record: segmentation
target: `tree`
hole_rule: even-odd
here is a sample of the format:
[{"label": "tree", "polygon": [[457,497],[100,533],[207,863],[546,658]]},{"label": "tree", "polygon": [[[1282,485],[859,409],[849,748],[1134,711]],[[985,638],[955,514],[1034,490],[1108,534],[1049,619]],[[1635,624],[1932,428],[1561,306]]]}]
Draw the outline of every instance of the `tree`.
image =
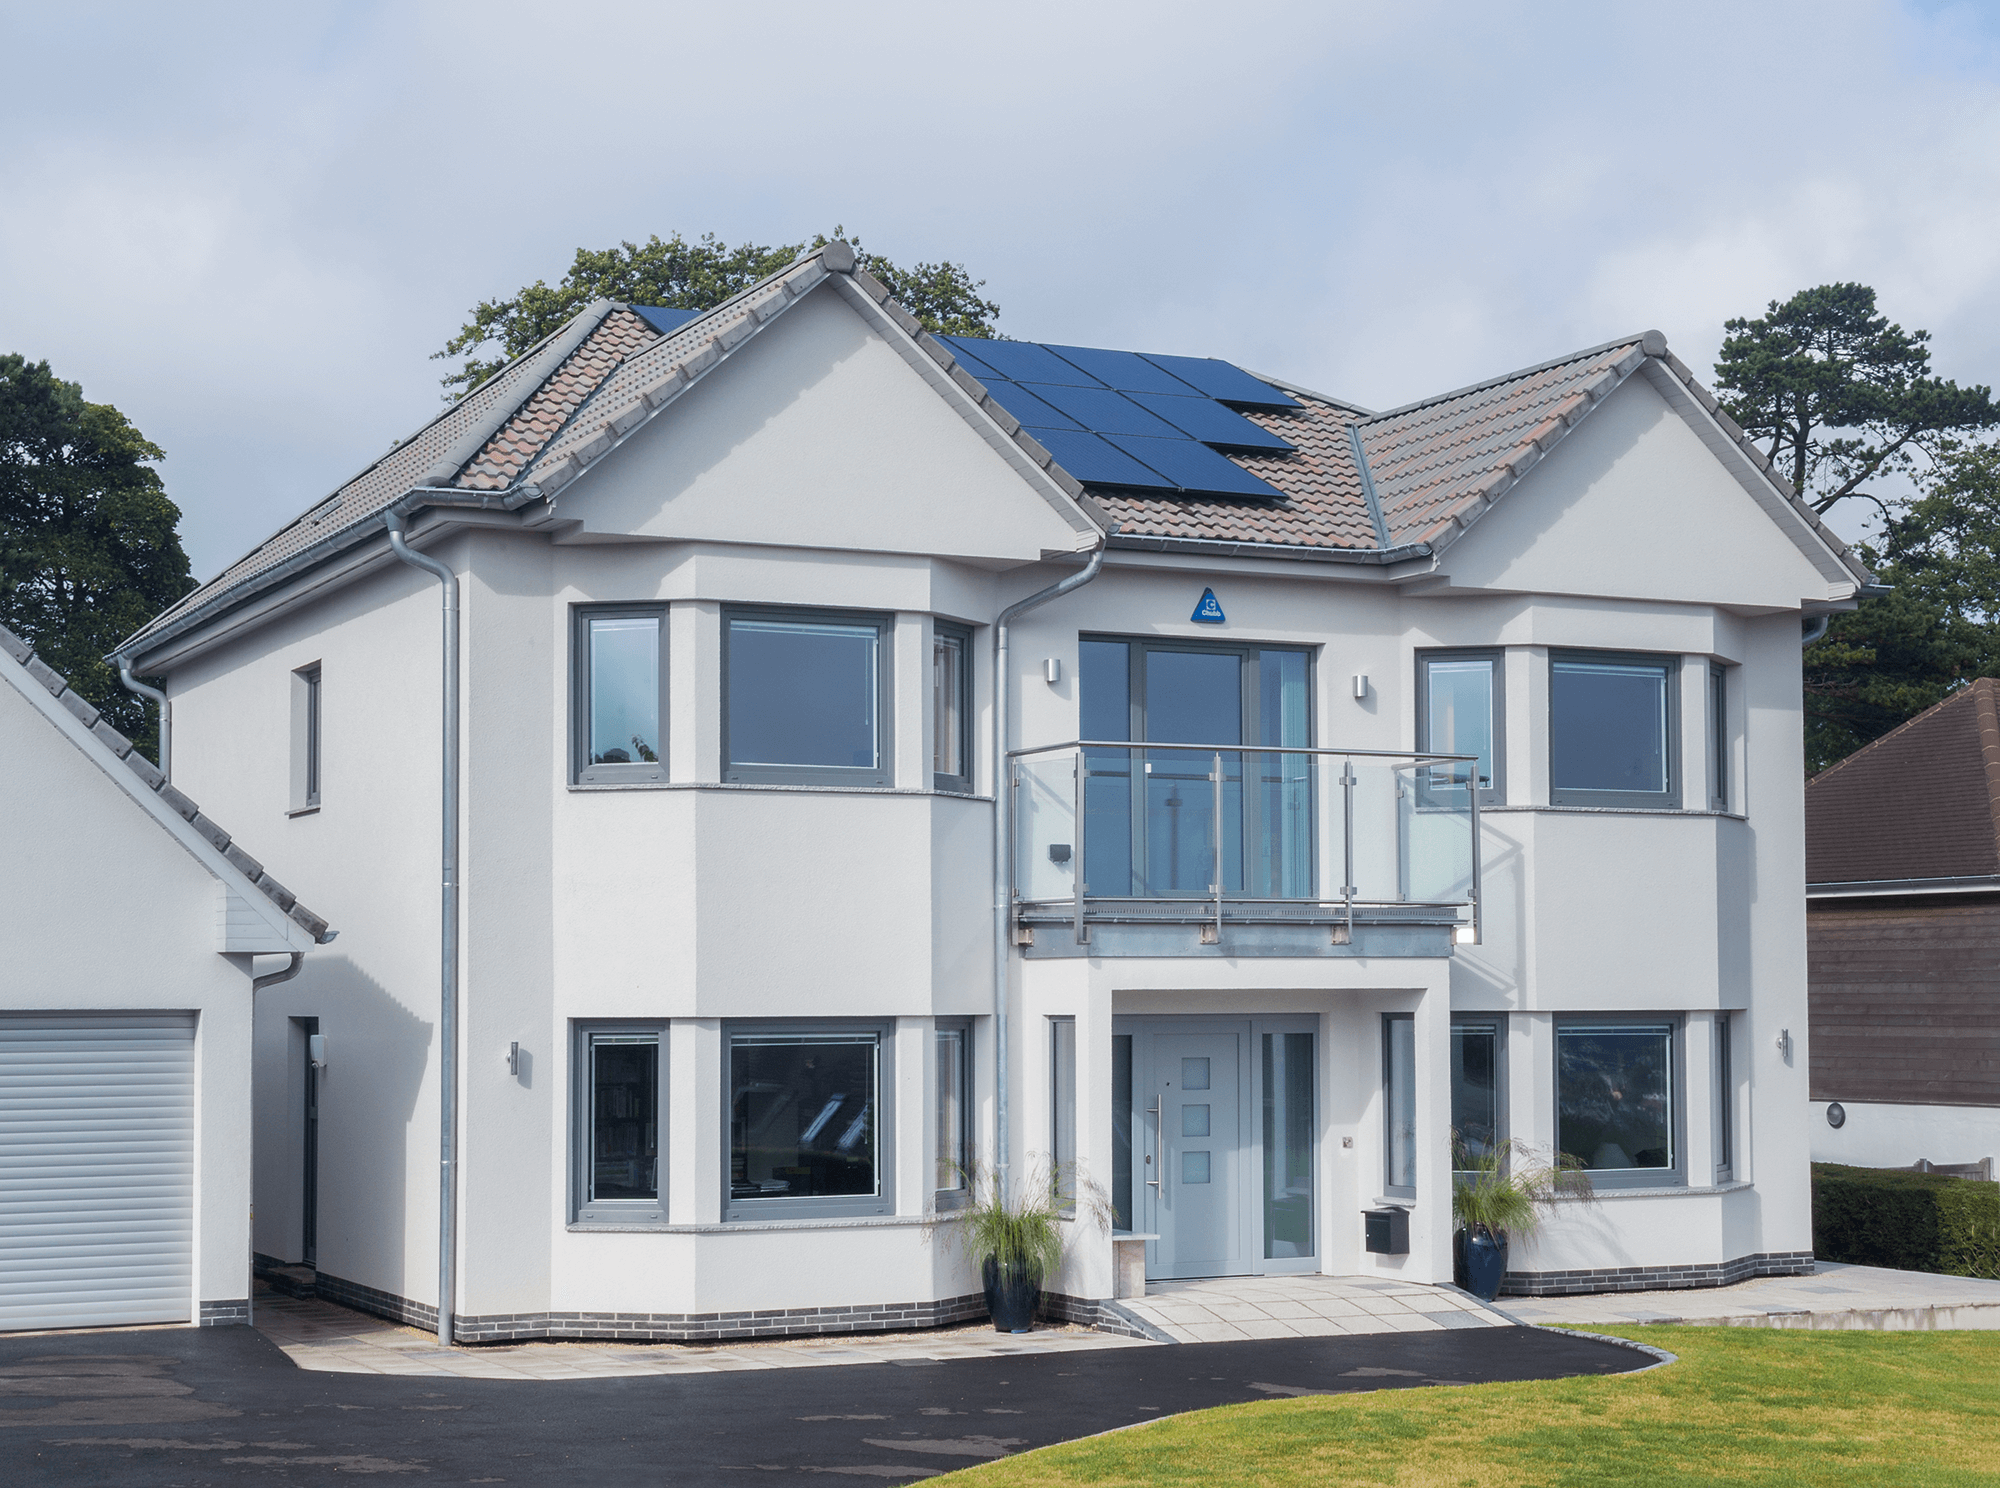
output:
[{"label": "tree", "polygon": [[1942,699],[1977,676],[2000,676],[2000,446],[1966,446],[1946,456],[1924,479],[1919,498],[1887,522],[1880,551],[1862,550],[1892,592],[1863,599],[1855,611],[1835,617],[1824,638],[1807,649],[1804,659],[1807,772],[1816,773]]},{"label": "tree", "polygon": [[[810,244],[726,246],[711,233],[691,242],[676,233],[666,241],[653,234],[643,246],[628,241],[607,250],[578,249],[570,269],[554,288],[539,280],[507,298],[479,302],[463,326],[432,359],[468,358],[460,369],[442,379],[448,402],[466,394],[599,297],[655,307],[707,310],[782,268],[808,249],[822,247],[830,238],[817,234]],[[1001,307],[978,296],[986,281],[972,279],[962,264],[946,261],[917,263],[906,269],[867,251],[854,239],[857,263],[884,283],[898,301],[933,333],[990,338]],[[483,361],[475,353],[496,342],[499,354]],[[845,229],[836,226],[833,237],[842,237]]]},{"label": "tree", "polygon": [[157,728],[148,704],[125,689],[104,656],[113,646],[195,587],[176,529],[180,514],[152,466],[165,456],[112,405],[86,403],[78,384],[58,380],[47,362],[31,363],[18,354],[0,354],[0,621],[24,639],[114,726],[156,757]]},{"label": "tree", "polygon": [[1782,304],[1772,301],[1764,318],[1729,320],[1715,378],[1726,410],[1765,450],[1797,491],[1821,514],[1850,496],[1874,501],[1886,519],[1894,514],[1893,501],[1863,487],[1881,476],[1922,473],[1960,447],[1964,436],[2000,424],[2000,408],[1986,386],[1964,387],[1931,375],[1928,331],[1906,332],[1877,313],[1875,292],[1864,284],[1840,283],[1803,290]]}]

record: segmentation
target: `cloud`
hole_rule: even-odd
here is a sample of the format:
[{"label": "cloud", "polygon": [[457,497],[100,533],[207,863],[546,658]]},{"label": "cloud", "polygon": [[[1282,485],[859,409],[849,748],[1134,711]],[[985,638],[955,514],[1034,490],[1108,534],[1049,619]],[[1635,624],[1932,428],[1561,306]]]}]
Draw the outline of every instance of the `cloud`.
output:
[{"label": "cloud", "polygon": [[676,230],[779,243],[842,223],[894,258],[960,258],[986,279],[1013,334],[1221,356],[1383,407],[1651,325],[1705,370],[1727,318],[1828,279],[1874,283],[1891,317],[1932,329],[1941,371],[1987,382],[2000,362],[2000,242],[1989,226],[2000,177],[2000,48],[1983,7],[1826,0],[1640,9],[1583,4],[1028,3],[997,7],[779,5],[759,11],[601,1],[561,5],[0,6],[0,347],[44,357],[160,441],[197,572],[211,573],[436,411],[440,365],[428,360],[476,300],[562,273],[574,249]]}]

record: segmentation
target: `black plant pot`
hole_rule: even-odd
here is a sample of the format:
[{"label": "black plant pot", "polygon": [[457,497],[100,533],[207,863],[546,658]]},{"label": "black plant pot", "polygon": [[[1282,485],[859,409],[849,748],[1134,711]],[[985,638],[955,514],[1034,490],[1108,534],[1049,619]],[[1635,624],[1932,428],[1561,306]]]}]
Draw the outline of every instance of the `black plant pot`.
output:
[{"label": "black plant pot", "polygon": [[1025,1268],[1013,1267],[1002,1268],[994,1257],[989,1256],[981,1263],[985,1300],[996,1331],[1006,1333],[1023,1333],[1031,1331],[1040,1293],[1040,1286]]},{"label": "black plant pot", "polygon": [[1466,1277],[1466,1289],[1483,1301],[1492,1301],[1497,1297],[1507,1265],[1508,1248],[1505,1236],[1496,1237],[1483,1232],[1465,1232],[1463,1239],[1464,1266]]}]

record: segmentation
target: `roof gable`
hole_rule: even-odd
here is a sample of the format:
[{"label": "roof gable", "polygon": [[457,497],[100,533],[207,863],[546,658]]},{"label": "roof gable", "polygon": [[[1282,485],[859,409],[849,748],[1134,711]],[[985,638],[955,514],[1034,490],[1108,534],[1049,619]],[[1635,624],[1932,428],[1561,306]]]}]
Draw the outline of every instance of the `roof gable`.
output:
[{"label": "roof gable", "polygon": [[279,883],[136,750],[10,630],[0,626],[0,678],[109,777],[155,825],[175,838],[231,894],[230,932],[239,941],[222,949],[252,951],[302,949],[332,940],[336,932]]},{"label": "roof gable", "polygon": [[1808,883],[1826,884],[2000,876],[2000,680],[1981,678],[1811,779],[1805,790]]}]

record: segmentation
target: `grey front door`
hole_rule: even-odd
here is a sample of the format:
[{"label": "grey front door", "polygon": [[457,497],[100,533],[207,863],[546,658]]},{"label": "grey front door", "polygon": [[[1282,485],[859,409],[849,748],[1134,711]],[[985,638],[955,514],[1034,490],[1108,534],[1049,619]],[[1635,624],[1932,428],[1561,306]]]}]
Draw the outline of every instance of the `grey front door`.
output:
[{"label": "grey front door", "polygon": [[1153,1129],[1144,1187],[1152,1213],[1151,1229],[1161,1237],[1153,1246],[1147,1274],[1162,1279],[1247,1274],[1250,1270],[1246,1185],[1250,1168],[1245,1140],[1241,1060],[1243,1034],[1225,1031],[1152,1034],[1150,1040],[1148,1117]]}]

